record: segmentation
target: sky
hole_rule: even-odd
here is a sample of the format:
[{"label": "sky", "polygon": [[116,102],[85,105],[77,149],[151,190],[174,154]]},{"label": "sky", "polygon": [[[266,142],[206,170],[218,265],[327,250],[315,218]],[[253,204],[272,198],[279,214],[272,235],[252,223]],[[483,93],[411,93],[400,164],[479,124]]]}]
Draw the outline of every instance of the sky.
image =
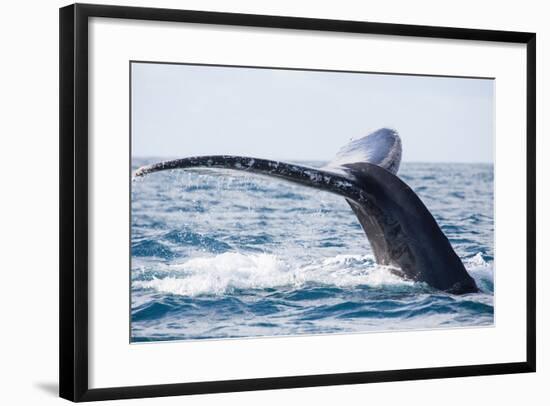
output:
[{"label": "sky", "polygon": [[494,122],[494,79],[480,79],[360,73],[327,72],[190,65],[143,63],[133,62],[131,66],[132,126],[132,156],[176,158],[199,155],[228,154],[297,161],[329,161],[344,144],[382,127],[393,128],[401,135],[404,162],[493,162]]}]

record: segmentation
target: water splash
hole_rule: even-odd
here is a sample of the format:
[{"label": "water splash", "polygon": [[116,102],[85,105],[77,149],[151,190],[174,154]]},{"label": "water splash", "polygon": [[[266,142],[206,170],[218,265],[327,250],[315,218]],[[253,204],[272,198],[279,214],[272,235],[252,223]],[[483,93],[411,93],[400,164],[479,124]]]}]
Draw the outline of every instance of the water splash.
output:
[{"label": "water splash", "polygon": [[[403,163],[400,173],[419,195],[442,227],[470,273],[482,291],[475,294],[456,296],[433,290],[429,286],[401,279],[389,268],[377,266],[362,230],[344,199],[335,196],[286,183],[251,175],[244,176],[217,170],[160,173],[132,184],[132,341],[146,341],[352,332],[492,325],[494,312],[493,225],[492,165],[414,164]],[[324,163],[307,163],[312,166],[320,166]]]}]

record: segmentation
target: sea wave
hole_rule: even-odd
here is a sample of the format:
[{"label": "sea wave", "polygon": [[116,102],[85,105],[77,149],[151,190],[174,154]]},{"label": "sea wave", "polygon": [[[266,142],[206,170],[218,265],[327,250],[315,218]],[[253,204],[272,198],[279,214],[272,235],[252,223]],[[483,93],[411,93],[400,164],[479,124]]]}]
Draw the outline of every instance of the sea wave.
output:
[{"label": "sea wave", "polygon": [[480,326],[491,326],[494,321],[494,249],[492,167],[488,165],[420,164],[403,163],[400,175],[417,193],[440,225],[481,292],[456,296],[400,277],[390,268],[377,265],[365,234],[346,201],[341,197],[280,181],[247,174],[236,175],[227,171],[169,171],[145,178],[132,184],[131,333],[133,341],[146,341],[335,333]]},{"label": "sea wave", "polygon": [[[373,255],[338,255],[307,264],[296,265],[274,254],[248,254],[229,252],[221,254],[193,258],[186,261],[167,265],[164,269],[164,277],[155,276],[147,280],[136,280],[132,283],[135,288],[150,289],[160,292],[186,296],[209,295],[223,295],[237,290],[279,288],[299,289],[309,284],[314,284],[342,288],[347,287],[366,286],[375,288],[389,286],[416,286],[420,288],[428,288],[425,284],[415,282],[401,278],[389,267],[376,265]],[[492,268],[483,258],[480,252],[473,257],[465,261],[470,272],[480,283],[492,279]]]}]

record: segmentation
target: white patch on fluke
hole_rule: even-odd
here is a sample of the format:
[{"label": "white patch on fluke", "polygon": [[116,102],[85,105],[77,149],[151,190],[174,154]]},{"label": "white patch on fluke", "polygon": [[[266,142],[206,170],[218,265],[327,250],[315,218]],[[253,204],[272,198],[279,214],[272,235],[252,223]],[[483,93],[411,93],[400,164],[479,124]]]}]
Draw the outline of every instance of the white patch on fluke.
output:
[{"label": "white patch on fluke", "polygon": [[333,160],[322,169],[341,174],[343,165],[364,162],[374,164],[396,174],[400,165],[402,154],[402,145],[401,140],[398,134],[394,129],[382,128],[371,133],[364,137],[357,139],[351,141],[340,149]]}]

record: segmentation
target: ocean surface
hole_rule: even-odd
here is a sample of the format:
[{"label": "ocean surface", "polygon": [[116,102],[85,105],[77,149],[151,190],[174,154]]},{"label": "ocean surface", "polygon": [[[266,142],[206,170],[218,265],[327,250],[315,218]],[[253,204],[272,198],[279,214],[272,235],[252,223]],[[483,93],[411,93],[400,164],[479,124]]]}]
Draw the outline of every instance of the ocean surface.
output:
[{"label": "ocean surface", "polygon": [[[424,284],[401,279],[384,267],[377,266],[366,236],[351,209],[342,197],[265,177],[226,170],[207,169],[167,171],[149,175],[132,182],[131,261],[131,342],[362,332],[417,329],[435,329],[493,325],[494,316],[493,219],[493,166],[488,164],[403,163],[397,175],[414,189],[434,216],[480,289],[480,293],[457,296],[438,291]],[[133,169],[155,162],[160,159],[133,159]],[[300,162],[310,166],[322,166],[320,162]]]}]

